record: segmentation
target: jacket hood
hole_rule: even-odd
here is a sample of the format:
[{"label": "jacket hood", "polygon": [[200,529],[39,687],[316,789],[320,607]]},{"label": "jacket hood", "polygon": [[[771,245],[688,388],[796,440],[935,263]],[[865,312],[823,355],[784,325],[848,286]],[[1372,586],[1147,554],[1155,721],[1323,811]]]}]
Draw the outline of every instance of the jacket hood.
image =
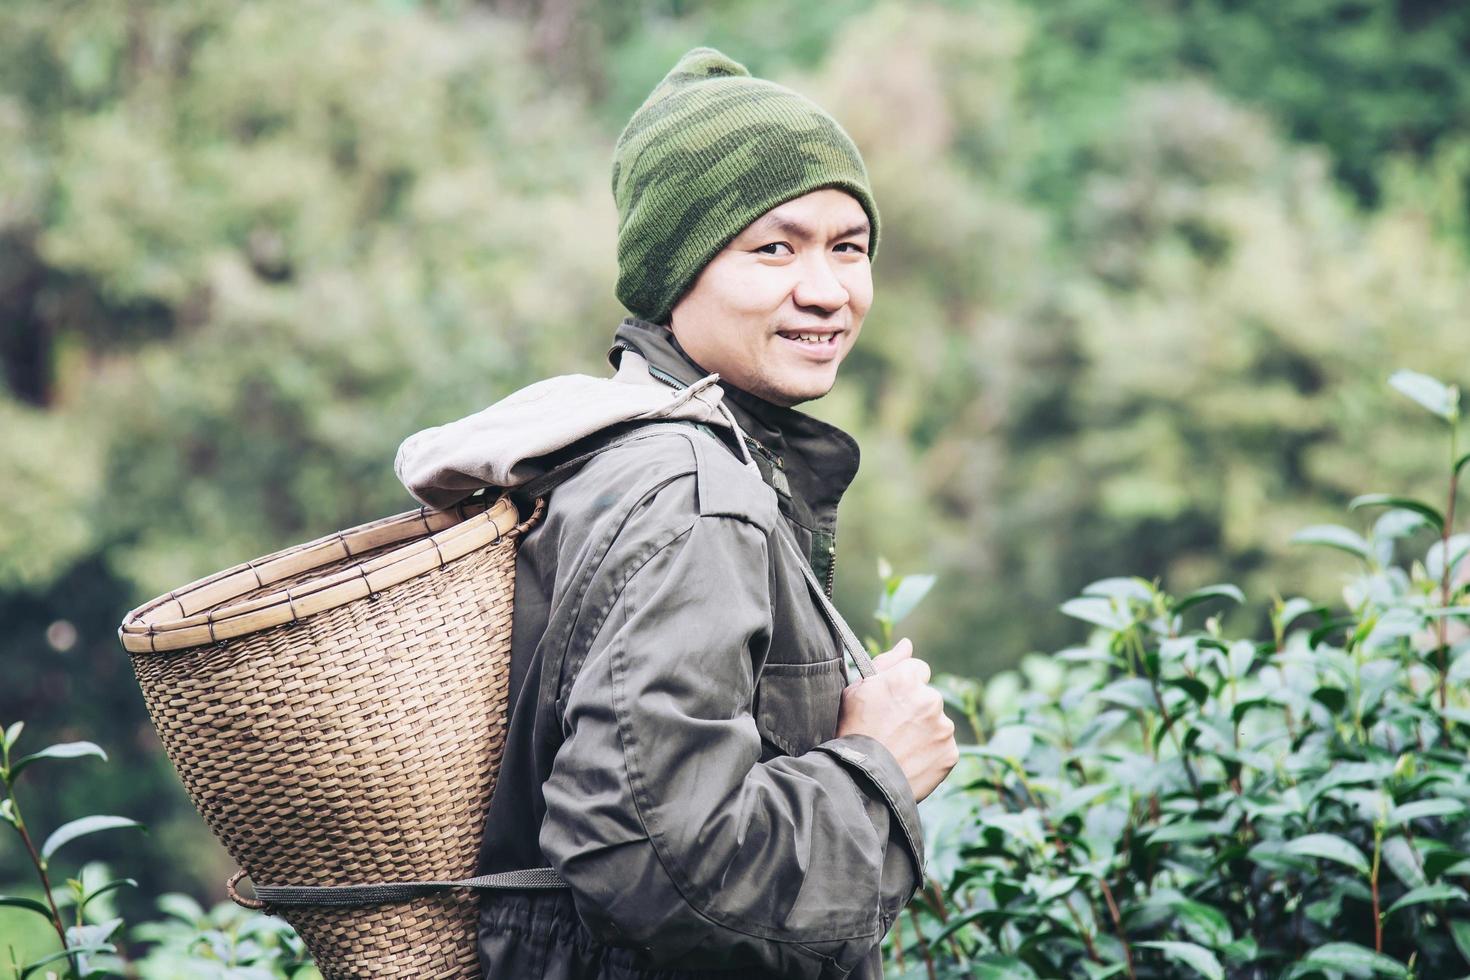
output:
[{"label": "jacket hood", "polygon": [[693,378],[682,389],[660,382],[650,374],[647,360],[636,351],[623,352],[613,378],[599,378],[578,374],[554,377],[532,384],[469,416],[414,433],[400,444],[393,463],[396,475],[415,500],[433,509],[448,509],[484,486],[516,488],[546,473],[557,460],[554,454],[579,440],[619,423],[659,420],[693,421],[729,430],[737,436],[732,441],[744,448],[744,437],[724,399],[717,373]]}]

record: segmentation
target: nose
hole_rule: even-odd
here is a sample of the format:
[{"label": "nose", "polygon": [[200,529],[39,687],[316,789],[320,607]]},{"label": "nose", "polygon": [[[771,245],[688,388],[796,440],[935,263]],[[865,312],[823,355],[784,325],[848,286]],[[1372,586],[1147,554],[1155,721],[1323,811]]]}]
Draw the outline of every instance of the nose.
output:
[{"label": "nose", "polygon": [[818,308],[830,312],[836,312],[849,302],[849,293],[834,271],[831,259],[821,254],[810,256],[802,263],[798,279],[793,292],[793,301],[800,307]]}]

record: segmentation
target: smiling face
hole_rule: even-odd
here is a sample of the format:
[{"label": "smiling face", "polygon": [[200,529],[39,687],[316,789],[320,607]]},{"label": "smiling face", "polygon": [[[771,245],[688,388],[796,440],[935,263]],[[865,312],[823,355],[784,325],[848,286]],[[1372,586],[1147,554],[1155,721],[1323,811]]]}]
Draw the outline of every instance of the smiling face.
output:
[{"label": "smiling face", "polygon": [[736,387],[778,405],[789,406],[825,395],[833,386],[838,368],[856,340],[872,300],[868,217],[857,200],[844,191],[826,187],[781,204],[752,222],[707,264],[692,287],[672,310],[670,327],[682,348],[700,365]]}]

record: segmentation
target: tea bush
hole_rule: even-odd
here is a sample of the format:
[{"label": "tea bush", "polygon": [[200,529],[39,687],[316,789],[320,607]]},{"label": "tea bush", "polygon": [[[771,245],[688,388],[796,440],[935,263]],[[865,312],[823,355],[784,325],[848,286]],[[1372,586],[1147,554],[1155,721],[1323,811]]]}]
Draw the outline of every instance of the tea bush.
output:
[{"label": "tea bush", "polygon": [[[149,980],[318,980],[321,976],[309,962],[304,944],[284,921],[247,911],[225,901],[206,911],[193,899],[181,894],[163,894],[156,901],[163,918],[126,929],[112,902],[119,889],[137,886],[132,878],[113,878],[106,866],[93,861],[58,887],[54,863],[61,848],[80,838],[117,829],[144,829],[136,821],[120,816],[88,815],[66,822],[38,842],[25,820],[15,790],[22,772],[45,760],[107,759],[104,750],[90,742],[56,743],[24,756],[16,749],[25,726],[18,721],[0,730],[0,819],[8,825],[31,862],[40,896],[0,895],[0,908],[34,913],[40,929],[52,931],[55,950],[27,960],[16,948],[17,936],[5,935],[0,951],[12,980],[123,976]],[[146,944],[144,955],[129,961],[119,941],[126,931],[135,944]]]},{"label": "tea bush", "polygon": [[1234,585],[1222,584],[1177,597],[1140,577],[1097,580],[1060,609],[1093,627],[1087,642],[980,683],[939,677],[951,708],[971,721],[979,743],[962,747],[961,765],[921,807],[931,860],[927,885],[885,942],[885,958],[903,978],[981,977],[1446,978],[1470,974],[1470,698],[1468,535],[1452,533],[1458,479],[1470,456],[1459,454],[1459,390],[1422,375],[1399,371],[1390,382],[1449,426],[1448,503],[1443,511],[1420,500],[1373,494],[1354,499],[1349,510],[1377,516],[1366,535],[1345,526],[1309,526],[1292,540],[1353,559],[1340,611],[1301,598],[1273,599],[1268,637],[1229,637],[1214,609],[1246,600]]}]

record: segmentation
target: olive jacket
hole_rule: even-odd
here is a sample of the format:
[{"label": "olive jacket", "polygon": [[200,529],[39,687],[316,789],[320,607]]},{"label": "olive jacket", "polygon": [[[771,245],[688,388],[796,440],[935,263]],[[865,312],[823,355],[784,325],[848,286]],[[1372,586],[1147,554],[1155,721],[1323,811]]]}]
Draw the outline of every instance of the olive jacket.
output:
[{"label": "olive jacket", "polygon": [[[923,839],[915,798],[895,757],[876,739],[855,733],[835,738],[841,693],[849,680],[840,639],[823,616],[799,563],[807,560],[830,595],[835,558],[836,508],[859,465],[857,443],[827,423],[720,383],[717,394],[740,428],[721,427],[713,412],[669,411],[654,425],[655,413],[613,415],[610,426],[546,457],[547,466],[620,436],[554,486],[543,519],[523,537],[517,560],[508,728],[496,788],[488,809],[478,871],[484,874],[550,865],[569,884],[563,891],[485,891],[479,921],[479,952],[485,977],[609,980],[665,980],[708,976],[875,980],[883,975],[877,944],[923,880]],[[715,383],[660,325],[628,317],[619,325],[609,357],[621,380],[682,390]],[[439,439],[462,457],[477,444],[445,427]],[[431,500],[433,480],[420,477],[414,495]],[[423,447],[408,467],[430,472]]]}]

